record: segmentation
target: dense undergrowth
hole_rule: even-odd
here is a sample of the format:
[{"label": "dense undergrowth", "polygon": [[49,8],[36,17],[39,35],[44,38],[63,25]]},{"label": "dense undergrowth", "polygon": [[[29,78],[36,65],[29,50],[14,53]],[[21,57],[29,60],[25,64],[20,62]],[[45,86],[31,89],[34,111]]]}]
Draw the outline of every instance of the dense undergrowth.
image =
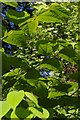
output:
[{"label": "dense undergrowth", "polygon": [[80,94],[79,86],[80,70],[79,72],[80,64],[80,53],[79,46],[80,48],[79,35],[79,13],[78,15],[79,7],[79,3],[70,2],[64,3],[50,3],[46,2],[46,3],[41,2],[29,3],[18,3],[16,2],[14,3],[7,2],[2,5],[2,48],[1,47],[0,52],[2,55],[2,97],[0,103],[0,109],[2,106],[2,111],[0,112],[0,116],[3,120],[15,118],[16,119],[23,119],[25,120],[29,118],[32,119],[43,119],[54,120],[61,119],[65,120],[69,119],[74,120],[80,120],[80,114],[79,110],[80,110],[79,94]]}]

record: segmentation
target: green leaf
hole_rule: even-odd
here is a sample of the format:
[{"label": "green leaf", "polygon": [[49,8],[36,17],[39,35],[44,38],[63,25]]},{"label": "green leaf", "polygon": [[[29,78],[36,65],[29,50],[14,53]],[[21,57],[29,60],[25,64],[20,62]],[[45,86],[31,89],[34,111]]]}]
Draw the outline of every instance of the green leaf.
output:
[{"label": "green leaf", "polygon": [[74,93],[78,90],[79,87],[77,82],[69,82],[67,83],[71,85],[71,86],[68,90],[68,95],[70,95]]},{"label": "green leaf", "polygon": [[38,49],[40,44],[46,44],[50,42],[47,40],[40,40],[36,42],[36,48]]},{"label": "green leaf", "polygon": [[14,10],[9,9],[11,10],[8,10],[6,14],[8,18],[10,21],[15,23],[16,25],[22,23],[23,22],[31,16],[25,11],[21,12],[18,12]]},{"label": "green leaf", "polygon": [[2,26],[2,37],[6,36],[7,32],[7,31],[6,27]]},{"label": "green leaf", "polygon": [[[10,65],[14,66],[14,67],[18,68],[25,63],[22,61],[22,59],[14,57],[12,57],[2,52],[1,51],[2,55],[2,60],[3,58],[2,66],[3,70],[2,68],[2,74],[4,74],[10,71]],[[26,66],[27,68],[27,63]],[[6,63],[7,63],[7,64],[6,65]]]},{"label": "green leaf", "polygon": [[49,93],[48,98],[51,98],[49,99],[53,98],[60,97],[65,95],[65,92],[52,91],[50,92]]},{"label": "green leaf", "polygon": [[46,56],[50,54],[52,54],[53,50],[51,46],[52,45],[46,44],[40,44],[38,49],[38,53]]},{"label": "green leaf", "polygon": [[35,32],[37,27],[38,27],[38,19],[37,18],[33,18],[28,24],[29,34],[31,34]]},{"label": "green leaf", "polygon": [[77,80],[78,81],[80,77],[80,71],[70,74],[68,74],[67,78],[74,79],[72,80]]},{"label": "green leaf", "polygon": [[75,64],[77,62],[75,62],[77,55],[75,51],[71,45],[70,45],[66,47],[65,47],[62,49],[61,49],[59,53],[60,53],[59,56],[68,61]]},{"label": "green leaf", "polygon": [[11,117],[10,115],[11,119],[15,119],[19,120],[19,119],[15,113],[15,109],[13,112],[12,110]]},{"label": "green leaf", "polygon": [[44,98],[48,96],[48,92],[46,83],[42,81],[39,81],[36,87],[35,91],[37,96],[41,97],[39,98]]},{"label": "green leaf", "polygon": [[5,0],[5,3],[4,1],[1,1],[5,4],[16,8],[17,6],[18,8],[18,3],[16,2],[6,2],[7,1]]},{"label": "green leaf", "polygon": [[5,117],[9,119],[13,110],[14,109],[10,109],[7,113],[6,115],[5,113]]},{"label": "green leaf", "polygon": [[38,101],[36,97],[31,93],[29,92],[25,92],[25,94],[32,102],[33,100],[33,104],[34,102],[37,107],[38,105]]},{"label": "green leaf", "polygon": [[11,108],[15,109],[17,107],[15,106],[19,106],[18,105],[22,100],[24,96],[24,91],[22,90],[18,91],[20,92],[15,91],[9,92],[7,96],[7,100],[9,104],[11,107]]},{"label": "green leaf", "polygon": [[24,120],[28,120],[26,119],[32,120],[30,119],[34,118],[34,116],[31,112],[31,114],[27,116]]},{"label": "green leaf", "polygon": [[49,23],[54,22],[52,23],[59,22],[63,22],[59,19],[55,18],[52,12],[48,11],[46,12],[45,12],[41,14],[39,14],[38,19],[40,21]]},{"label": "green leaf", "polygon": [[66,114],[67,114],[65,109],[61,108],[56,110],[58,113],[58,114],[62,114],[66,116]]},{"label": "green leaf", "polygon": [[31,115],[32,113],[28,110],[22,107],[17,107],[15,111],[16,115],[19,117],[17,118],[22,118],[23,119]]},{"label": "green leaf", "polygon": [[3,38],[3,41],[9,43],[13,45],[15,45],[19,47],[20,46],[25,46],[26,42],[26,36],[24,31],[20,30],[11,30],[11,32],[10,30],[5,38]]},{"label": "green leaf", "polygon": [[0,118],[1,118],[10,110],[10,106],[8,102],[6,101],[0,101]]},{"label": "green leaf", "polygon": [[34,68],[31,68],[27,73],[25,76],[26,79],[36,79],[40,77],[39,71]]},{"label": "green leaf", "polygon": [[49,113],[47,109],[43,108],[39,108],[29,107],[29,110],[36,116],[40,118],[48,118],[49,117]]},{"label": "green leaf", "polygon": [[17,67],[14,71],[8,72],[2,76],[5,78],[8,77],[12,77],[17,75],[19,73],[20,69],[18,68]]},{"label": "green leaf", "polygon": [[59,4],[57,3],[52,3],[49,7],[50,12],[52,12],[52,13],[55,18],[63,20],[64,18],[68,18],[69,12],[65,9],[67,8],[65,8]]},{"label": "green leaf", "polygon": [[63,48],[60,52],[61,53],[65,55],[68,55],[66,56],[73,58],[71,57],[76,57],[76,55],[77,55],[75,51],[71,45],[68,46]]},{"label": "green leaf", "polygon": [[43,60],[41,66],[40,64],[40,68],[46,68],[50,70],[58,71],[62,69],[62,66],[59,60],[55,58],[51,58],[49,59],[45,59]]}]

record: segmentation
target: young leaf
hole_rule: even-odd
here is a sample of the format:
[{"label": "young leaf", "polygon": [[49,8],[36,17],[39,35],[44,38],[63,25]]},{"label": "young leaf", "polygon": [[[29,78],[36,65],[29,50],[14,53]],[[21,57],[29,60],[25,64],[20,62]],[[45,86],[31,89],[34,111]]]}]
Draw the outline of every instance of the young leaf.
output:
[{"label": "young leaf", "polygon": [[36,104],[37,107],[38,105],[38,101],[36,97],[31,93],[29,92],[25,92],[25,95],[32,101],[34,101],[32,102]]},{"label": "young leaf", "polygon": [[10,110],[10,106],[8,102],[6,101],[0,101],[0,118],[1,118]]},{"label": "young leaf", "polygon": [[48,118],[49,117],[49,113],[47,109],[43,108],[39,108],[29,107],[29,110],[36,116],[40,118]]},{"label": "young leaf", "polygon": [[50,92],[49,93],[48,97],[49,99],[58,97],[63,96],[66,94],[63,92],[52,91]]},{"label": "young leaf", "polygon": [[9,92],[7,96],[7,101],[11,107],[11,108],[15,109],[17,107],[15,106],[19,106],[18,105],[22,100],[24,96],[24,91],[22,90],[18,91],[20,92],[15,91]]},{"label": "young leaf", "polygon": [[11,119],[15,119],[14,118],[18,120],[19,120],[19,119],[15,113],[15,109],[14,111],[12,111],[11,115]]}]

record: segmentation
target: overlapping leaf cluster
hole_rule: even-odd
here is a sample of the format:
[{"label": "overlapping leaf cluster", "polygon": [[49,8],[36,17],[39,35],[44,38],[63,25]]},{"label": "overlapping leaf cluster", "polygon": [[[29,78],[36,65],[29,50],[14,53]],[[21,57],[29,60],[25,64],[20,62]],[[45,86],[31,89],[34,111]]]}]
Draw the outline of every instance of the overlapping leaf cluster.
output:
[{"label": "overlapping leaf cluster", "polygon": [[[28,118],[33,119],[37,118],[54,119],[52,118],[59,119],[73,119],[77,120],[80,118],[79,107],[80,106],[79,99],[79,77],[80,57],[79,50],[78,29],[79,22],[78,19],[78,3],[39,3],[35,2],[33,6],[34,10],[31,17],[27,11],[18,12],[13,9],[9,9],[6,14],[8,20],[9,20],[19,27],[15,30],[11,30],[7,31],[6,27],[3,34],[2,41],[12,45],[18,47],[17,51],[14,51],[12,56],[6,54],[3,49],[0,50],[3,59],[2,70],[3,75],[2,78],[2,85],[3,89],[2,98],[3,101],[0,102],[0,109],[2,106],[2,110],[0,113],[0,117],[4,119],[13,118],[22,119],[26,120]],[[19,3],[4,3],[13,7],[17,7]],[[14,66],[14,70],[10,70],[10,66]]]}]

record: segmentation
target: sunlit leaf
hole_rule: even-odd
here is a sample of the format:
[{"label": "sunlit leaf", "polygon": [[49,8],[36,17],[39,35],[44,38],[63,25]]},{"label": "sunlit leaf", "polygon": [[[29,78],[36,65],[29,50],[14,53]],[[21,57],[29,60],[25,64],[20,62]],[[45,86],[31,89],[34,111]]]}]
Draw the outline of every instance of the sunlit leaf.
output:
[{"label": "sunlit leaf", "polygon": [[46,44],[40,44],[38,49],[38,53],[46,56],[50,54],[52,54],[53,50],[51,46],[52,45]]},{"label": "sunlit leaf", "polygon": [[20,46],[25,46],[26,42],[26,36],[24,31],[20,30],[12,30],[10,31],[9,31],[7,35],[9,35],[7,37],[3,38],[3,41],[9,43],[13,45]]},{"label": "sunlit leaf", "polygon": [[10,110],[10,106],[8,102],[6,101],[0,101],[0,118],[1,118]]},{"label": "sunlit leaf", "polygon": [[29,110],[36,116],[40,118],[48,118],[49,117],[49,113],[47,109],[41,108],[39,108],[29,107]]},{"label": "sunlit leaf", "polygon": [[49,99],[59,97],[61,96],[64,96],[66,94],[63,92],[52,91],[50,92],[49,93],[48,98],[51,98]]},{"label": "sunlit leaf", "polygon": [[52,12],[48,11],[46,12],[45,12],[39,15],[38,18],[39,21],[50,23],[53,22],[53,23],[58,22],[63,22],[59,19],[55,18],[55,17]]},{"label": "sunlit leaf", "polygon": [[11,115],[11,119],[15,119],[19,120],[19,119],[15,113],[15,111],[12,111]]},{"label": "sunlit leaf", "polygon": [[38,27],[38,22],[37,18],[33,19],[28,23],[29,34],[31,34],[35,32],[37,27]]},{"label": "sunlit leaf", "polygon": [[29,92],[25,92],[26,97],[27,97],[32,101],[34,102],[32,103],[36,103],[34,104],[38,106],[38,100],[37,99],[33,94]]},{"label": "sunlit leaf", "polygon": [[22,90],[18,92],[16,91],[9,92],[7,96],[7,100],[9,104],[11,107],[11,108],[15,109],[17,107],[15,106],[19,106],[18,105],[22,100],[24,96],[24,91]]},{"label": "sunlit leaf", "polygon": [[15,7],[18,7],[18,3],[14,1],[12,2],[6,2],[6,0],[3,0],[4,4],[17,8]]}]

